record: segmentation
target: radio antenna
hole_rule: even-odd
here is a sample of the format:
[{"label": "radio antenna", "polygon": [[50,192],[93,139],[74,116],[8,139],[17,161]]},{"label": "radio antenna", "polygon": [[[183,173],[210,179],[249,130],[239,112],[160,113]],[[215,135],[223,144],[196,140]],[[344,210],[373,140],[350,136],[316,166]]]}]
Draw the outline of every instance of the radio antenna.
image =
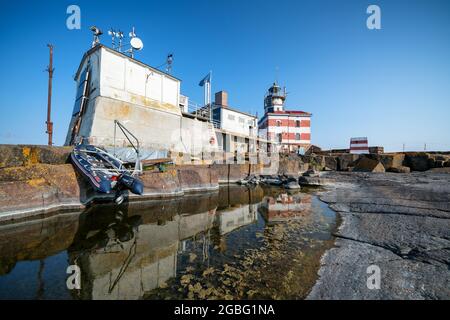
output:
[{"label": "radio antenna", "polygon": [[166,71],[168,73],[170,73],[172,69],[173,58],[173,54],[171,53],[167,55],[167,57],[166,64],[167,62]]}]

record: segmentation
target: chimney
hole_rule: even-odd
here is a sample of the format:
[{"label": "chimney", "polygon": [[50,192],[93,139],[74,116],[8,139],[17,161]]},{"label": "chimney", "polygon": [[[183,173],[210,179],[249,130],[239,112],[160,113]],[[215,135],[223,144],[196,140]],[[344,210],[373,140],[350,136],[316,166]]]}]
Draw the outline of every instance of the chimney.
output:
[{"label": "chimney", "polygon": [[227,107],[228,105],[228,93],[225,91],[220,91],[216,93],[215,94],[215,104],[217,105],[221,105]]}]

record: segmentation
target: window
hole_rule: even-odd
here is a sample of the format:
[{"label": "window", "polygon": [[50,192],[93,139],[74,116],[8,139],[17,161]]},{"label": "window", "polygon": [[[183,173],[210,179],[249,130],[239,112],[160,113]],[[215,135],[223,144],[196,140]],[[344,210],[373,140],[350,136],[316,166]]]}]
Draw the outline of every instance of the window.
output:
[{"label": "window", "polygon": [[213,119],[218,122],[220,122],[221,118],[221,114],[220,110],[221,112],[220,108],[215,108],[217,109],[213,109]]},{"label": "window", "polygon": [[300,120],[296,120],[296,127],[300,127]]},{"label": "window", "polygon": [[276,121],[277,127],[281,127],[281,121],[279,120]]},{"label": "window", "polygon": [[300,140],[300,133],[296,133],[295,138],[296,140]]},{"label": "window", "polygon": [[231,114],[228,114],[228,119],[232,121],[234,121],[235,120],[235,116]]},{"label": "window", "polygon": [[245,123],[245,119],[241,117],[239,117],[239,123],[245,124],[243,123]]},{"label": "window", "polygon": [[77,114],[81,111],[82,107],[86,100],[86,97],[89,96],[88,90],[89,84],[89,76],[90,72],[86,67],[81,73],[79,79],[79,86],[78,86],[75,100],[75,104],[73,110],[72,115],[76,115]]},{"label": "window", "polygon": [[280,133],[278,133],[277,136],[279,142],[282,142],[282,134]]}]

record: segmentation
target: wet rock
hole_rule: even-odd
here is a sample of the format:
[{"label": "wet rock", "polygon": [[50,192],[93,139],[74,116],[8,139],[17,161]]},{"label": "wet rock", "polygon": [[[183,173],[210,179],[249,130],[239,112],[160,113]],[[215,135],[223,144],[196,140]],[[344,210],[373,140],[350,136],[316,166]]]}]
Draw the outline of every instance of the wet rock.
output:
[{"label": "wet rock", "polygon": [[336,158],[332,156],[325,156],[325,164],[324,169],[327,170],[331,170],[336,171],[338,168],[338,166]]},{"label": "wet rock", "polygon": [[428,158],[428,168],[434,168],[435,166],[435,159],[433,158]]},{"label": "wet rock", "polygon": [[428,170],[427,172],[440,173],[450,173],[450,167],[444,167],[442,168],[433,168]]},{"label": "wet rock", "polygon": [[311,155],[310,164],[311,168],[321,171],[325,166],[325,156],[321,155],[313,155],[312,157]]},{"label": "wet rock", "polygon": [[405,155],[400,153],[395,153],[397,154],[385,154],[377,155],[377,160],[381,161],[381,162],[386,170],[388,171],[392,168],[399,168],[403,166]]},{"label": "wet rock", "polygon": [[410,168],[405,166],[399,166],[397,167],[392,167],[387,170],[387,171],[391,172],[400,173],[410,173]]},{"label": "wet rock", "polygon": [[280,157],[278,165],[278,173],[279,175],[283,175],[298,176],[299,174],[304,168],[302,159],[297,155],[295,154],[280,154]]},{"label": "wet rock", "polygon": [[342,154],[337,157],[337,170],[342,171],[349,171],[350,168],[354,167],[354,166],[356,162],[359,158],[360,156],[356,154]]},{"label": "wet rock", "polygon": [[307,170],[307,171],[303,173],[303,176],[308,177],[319,177],[319,172],[318,172],[313,169],[311,169]]},{"label": "wet rock", "polygon": [[434,168],[440,168],[444,167],[444,163],[446,163],[442,160],[435,160],[434,164]]},{"label": "wet rock", "polygon": [[361,157],[357,162],[355,166],[352,171],[357,172],[385,172],[385,168],[381,162],[367,157]]},{"label": "wet rock", "polygon": [[302,176],[299,178],[299,182],[300,186],[312,186],[314,187],[319,186],[323,186],[332,184],[333,181],[329,179],[325,178],[317,177]]},{"label": "wet rock", "polygon": [[412,153],[406,154],[405,159],[406,166],[410,167],[411,171],[425,171],[429,169],[430,169],[430,165],[429,158],[430,160],[429,154],[425,153],[421,152],[423,153]]},{"label": "wet rock", "polygon": [[289,189],[299,189],[301,188],[299,184],[296,180],[292,181],[287,181],[283,186],[284,188]]},{"label": "wet rock", "polygon": [[283,183],[282,179],[276,176],[271,176],[267,177],[261,178],[261,182],[268,185],[279,186],[281,186]]},{"label": "wet rock", "polygon": [[248,177],[239,181],[238,180],[238,184],[243,185],[258,185],[260,182],[260,178],[254,175],[249,175]]}]

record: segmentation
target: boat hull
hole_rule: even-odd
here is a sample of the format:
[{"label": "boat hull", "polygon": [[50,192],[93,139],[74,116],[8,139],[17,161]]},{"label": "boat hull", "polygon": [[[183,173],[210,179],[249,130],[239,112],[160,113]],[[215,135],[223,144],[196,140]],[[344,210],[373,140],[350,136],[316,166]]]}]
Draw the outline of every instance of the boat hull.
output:
[{"label": "boat hull", "polygon": [[92,145],[84,145],[82,144],[75,147],[71,154],[71,159],[73,164],[77,170],[89,183],[95,191],[107,194],[114,192],[120,192],[126,189],[135,194],[142,195],[144,187],[142,181],[132,175],[129,171],[125,169],[120,161],[104,151]]}]

